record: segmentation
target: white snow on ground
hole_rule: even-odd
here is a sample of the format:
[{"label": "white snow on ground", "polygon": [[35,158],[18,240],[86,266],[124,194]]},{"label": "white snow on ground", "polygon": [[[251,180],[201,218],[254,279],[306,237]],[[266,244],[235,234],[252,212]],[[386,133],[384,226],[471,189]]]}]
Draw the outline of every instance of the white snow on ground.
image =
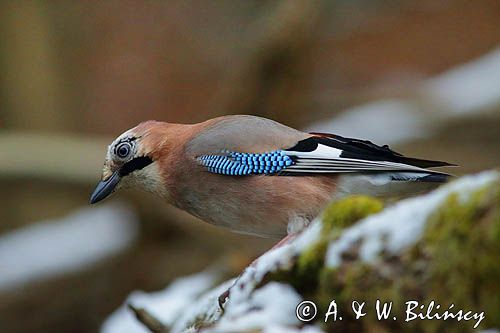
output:
[{"label": "white snow on ground", "polygon": [[387,99],[376,101],[347,109],[335,117],[312,124],[303,130],[310,132],[330,132],[345,136],[367,139],[379,144],[398,144],[428,136],[448,119],[461,116],[478,115],[500,104],[500,47],[493,51],[468,63],[460,65],[435,77],[422,81],[413,98],[401,99]]},{"label": "white snow on ground", "polygon": [[[139,291],[132,293],[128,298],[125,304],[129,303],[138,308],[143,308],[158,319],[164,324],[168,326],[172,325],[178,318],[183,316],[184,312],[189,308],[194,306],[199,302],[198,297],[205,291],[213,286],[217,278],[217,273],[208,271],[179,279],[175,281],[164,290],[152,293],[139,292]],[[106,333],[148,333],[149,331],[140,323],[139,323],[130,310],[123,305],[110,316],[104,323],[101,328],[101,332]],[[217,305],[217,296],[214,301]]]},{"label": "white snow on ground", "polygon": [[70,215],[54,221],[42,221],[21,229],[0,236],[0,290],[20,286],[35,280],[63,274],[81,269],[86,266],[91,265],[109,256],[119,253],[131,245],[137,235],[137,218],[127,206],[119,204],[110,204],[105,206],[81,209]]},{"label": "white snow on ground", "polygon": [[423,88],[424,92],[437,101],[443,104],[452,113],[457,113],[461,114],[479,111],[500,103],[500,47],[464,65],[461,65],[434,78],[426,81]]},{"label": "white snow on ground", "polygon": [[[219,319],[221,312],[218,303],[218,297],[233,284],[235,280],[230,280],[212,289],[217,276],[214,272],[206,271],[198,274],[176,280],[163,291],[152,293],[135,292],[131,294],[125,303],[129,303],[138,308],[143,308],[170,328],[171,333],[190,332],[189,324],[195,319],[202,317],[209,321]],[[225,313],[215,326],[208,328],[202,332],[220,333],[261,329],[269,333],[293,332],[312,333],[321,333],[321,330],[313,326],[307,326],[300,330],[296,327],[299,323],[295,316],[295,306],[300,303],[301,298],[291,286],[274,282],[268,284],[252,293],[246,301],[225,306]],[[145,333],[149,332],[143,325],[139,323],[132,313],[123,305],[110,316],[101,327],[101,333]]]},{"label": "white snow on ground", "polygon": [[[295,307],[300,301],[300,297],[291,287],[276,283],[270,284],[252,293],[255,288],[267,272],[292,264],[292,258],[312,243],[320,236],[321,224],[316,221],[297,238],[292,242],[281,247],[268,252],[258,259],[253,266],[248,267],[237,281],[229,280],[213,289],[217,274],[210,271],[205,272],[177,280],[163,291],[152,293],[134,292],[125,303],[130,303],[137,307],[145,309],[165,324],[171,327],[171,332],[186,332],[189,323],[201,315],[214,320],[219,319],[220,313],[218,302],[218,297],[231,286],[231,295],[225,306],[225,313],[216,326],[207,328],[204,332],[234,332],[237,328],[242,330],[263,328],[268,333],[291,332],[299,332],[297,328],[289,327],[298,323],[295,314]],[[135,318],[129,310],[122,306],[105,321],[101,328],[101,333],[144,333],[148,332]],[[304,327],[300,332],[315,333],[320,333],[320,329],[310,326]]]},{"label": "white snow on ground", "polygon": [[181,332],[192,323],[193,318],[197,318],[201,316],[209,321],[214,321],[220,317],[221,311],[218,301],[219,296],[234,284],[235,279],[231,279],[208,291],[201,296],[189,306],[183,310],[179,318],[173,323],[171,330],[172,333]]},{"label": "white snow on ground", "polygon": [[360,256],[364,261],[372,261],[377,257],[382,249],[395,253],[416,243],[421,236],[428,216],[452,193],[458,193],[464,200],[463,193],[468,193],[500,178],[500,172],[494,171],[487,171],[475,175],[467,176],[443,186],[426,195],[400,201],[393,206],[385,209],[380,213],[366,218],[344,231],[339,239],[331,243],[326,253],[326,264],[331,267],[338,266],[341,262],[341,255],[359,241],[361,241]]},{"label": "white snow on ground", "polygon": [[403,100],[391,99],[387,99],[374,102],[351,108],[343,112],[331,120],[324,121],[316,123],[308,127],[305,131],[312,132],[329,132],[344,136],[365,139],[382,144],[395,144],[409,140],[421,138],[427,136],[429,131],[427,127],[426,123],[417,107]]},{"label": "white snow on ground", "polygon": [[302,300],[301,296],[289,285],[275,282],[270,282],[261,288],[256,290],[249,297],[245,302],[233,303],[225,309],[225,313],[218,323],[215,332],[239,332],[255,330],[265,328],[293,326],[301,324],[295,316],[295,308]]}]

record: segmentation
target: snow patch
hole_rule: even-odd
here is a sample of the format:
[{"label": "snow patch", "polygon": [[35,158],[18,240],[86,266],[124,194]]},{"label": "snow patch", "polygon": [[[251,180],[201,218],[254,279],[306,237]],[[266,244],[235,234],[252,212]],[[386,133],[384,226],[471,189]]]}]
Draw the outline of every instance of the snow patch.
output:
[{"label": "snow patch", "polygon": [[[197,298],[205,291],[213,286],[218,276],[213,272],[203,272],[176,280],[164,290],[152,293],[147,293],[140,291],[133,292],[128,298],[125,304],[129,303],[138,308],[143,308],[167,326],[171,326],[178,317],[182,315],[185,310],[196,305],[198,301]],[[123,305],[110,316],[103,324],[101,328],[101,333],[148,333],[149,331],[140,323],[139,323],[130,310]]]},{"label": "snow patch", "polygon": [[500,47],[486,54],[481,57],[470,62],[457,67],[438,76],[428,80],[424,83],[423,92],[444,105],[450,113],[457,114],[463,114],[481,111],[500,103]]},{"label": "snow patch", "polygon": [[339,239],[329,245],[326,256],[326,264],[330,267],[340,266],[342,254],[361,240],[360,255],[361,259],[367,261],[373,261],[379,254],[382,249],[395,253],[416,243],[420,238],[424,229],[427,219],[444,200],[452,193],[458,193],[461,200],[466,198],[464,193],[468,193],[500,178],[500,173],[496,171],[487,171],[476,175],[466,176],[458,180],[443,186],[426,195],[403,200],[377,214],[369,216],[343,232]]},{"label": "snow patch", "polygon": [[226,308],[224,316],[217,322],[216,332],[241,332],[261,329],[267,327],[271,331],[277,330],[289,326],[296,326],[300,323],[295,316],[295,308],[302,300],[301,296],[289,285],[275,282],[270,282],[261,288],[254,291],[245,302],[234,303]]},{"label": "snow patch", "polygon": [[194,319],[202,316],[204,318],[209,322],[219,319],[222,313],[218,301],[219,296],[231,287],[234,283],[235,279],[231,279],[210,290],[201,296],[192,304],[183,311],[178,320],[176,320],[171,329],[171,333],[184,332],[186,328]]},{"label": "snow patch", "polygon": [[125,204],[111,204],[98,207],[81,209],[70,215],[57,220],[39,222],[0,236],[0,290],[24,285],[30,282],[79,270],[85,267],[96,263],[105,258],[118,253],[129,247],[136,238],[138,233],[138,224],[137,217]]}]

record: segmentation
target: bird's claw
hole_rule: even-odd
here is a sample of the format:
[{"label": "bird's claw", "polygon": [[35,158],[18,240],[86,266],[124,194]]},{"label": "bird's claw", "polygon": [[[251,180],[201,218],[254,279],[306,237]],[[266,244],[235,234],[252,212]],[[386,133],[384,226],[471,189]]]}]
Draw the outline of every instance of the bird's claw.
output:
[{"label": "bird's claw", "polygon": [[224,305],[226,302],[230,294],[230,289],[227,289],[226,291],[221,294],[218,298],[218,304],[221,310],[224,311]]}]

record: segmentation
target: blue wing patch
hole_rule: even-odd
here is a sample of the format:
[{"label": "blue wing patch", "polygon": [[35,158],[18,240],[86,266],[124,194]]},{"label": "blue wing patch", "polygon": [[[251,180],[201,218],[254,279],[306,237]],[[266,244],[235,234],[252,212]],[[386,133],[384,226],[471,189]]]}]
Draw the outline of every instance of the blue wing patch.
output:
[{"label": "blue wing patch", "polygon": [[222,155],[205,155],[198,157],[198,161],[207,168],[209,172],[226,175],[241,175],[264,174],[276,174],[288,166],[295,164],[292,158],[283,151],[278,150],[272,152],[257,154],[242,153],[232,152],[228,152]]}]

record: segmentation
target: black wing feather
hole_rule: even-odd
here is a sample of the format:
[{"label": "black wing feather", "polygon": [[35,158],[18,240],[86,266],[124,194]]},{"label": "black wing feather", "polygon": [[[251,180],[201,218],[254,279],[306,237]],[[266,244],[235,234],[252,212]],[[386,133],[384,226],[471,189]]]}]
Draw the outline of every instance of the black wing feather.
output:
[{"label": "black wing feather", "polygon": [[390,149],[388,145],[379,146],[367,140],[362,140],[353,138],[343,137],[338,135],[326,133],[311,133],[313,136],[307,139],[300,141],[295,147],[288,149],[294,151],[311,151],[315,149],[319,143],[338,149],[342,150],[341,157],[347,158],[376,161],[386,161],[406,164],[424,168],[451,166],[456,165],[445,162],[407,157]]}]

